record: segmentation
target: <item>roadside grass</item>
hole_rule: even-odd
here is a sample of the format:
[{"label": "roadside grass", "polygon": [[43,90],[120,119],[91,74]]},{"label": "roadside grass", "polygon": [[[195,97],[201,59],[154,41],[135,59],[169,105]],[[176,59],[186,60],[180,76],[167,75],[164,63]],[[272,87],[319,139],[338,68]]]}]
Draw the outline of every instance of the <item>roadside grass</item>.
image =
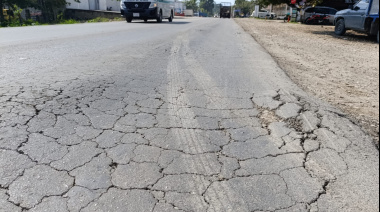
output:
[{"label": "roadside grass", "polygon": [[25,20],[24,19],[21,23],[19,20],[7,22],[1,25],[0,24],[0,28],[13,27],[17,27],[34,26],[49,25],[68,24],[74,24],[87,23],[91,23],[108,22],[121,21],[124,19],[122,18],[113,18],[113,19],[101,17],[97,17],[97,18],[89,20],[83,20],[67,19],[63,19],[55,21],[51,23],[42,23],[35,21],[31,20],[33,19]]},{"label": "roadside grass", "polygon": [[120,21],[124,20],[124,19],[120,17],[121,18],[116,18],[112,19],[101,17],[97,17],[97,18],[87,21],[87,23],[92,23],[103,22],[107,22]]},{"label": "roadside grass", "polygon": [[68,19],[70,20],[61,20],[56,23],[57,24],[76,24],[81,22],[73,19]]}]

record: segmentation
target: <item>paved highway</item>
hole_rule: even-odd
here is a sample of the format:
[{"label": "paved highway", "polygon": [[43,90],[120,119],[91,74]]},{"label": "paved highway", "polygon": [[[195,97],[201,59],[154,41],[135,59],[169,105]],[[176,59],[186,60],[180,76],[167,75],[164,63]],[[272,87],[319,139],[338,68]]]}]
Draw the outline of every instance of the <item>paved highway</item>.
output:
[{"label": "paved highway", "polygon": [[361,129],[350,121],[338,110],[308,95],[295,85],[278,66],[271,56],[232,20],[195,19],[176,19],[174,23],[126,23],[122,22],[13,28],[0,28],[0,211],[84,211],[173,212],[177,211],[196,212],[257,212],[261,211],[334,212],[374,212],[379,210],[379,153],[372,141]]}]

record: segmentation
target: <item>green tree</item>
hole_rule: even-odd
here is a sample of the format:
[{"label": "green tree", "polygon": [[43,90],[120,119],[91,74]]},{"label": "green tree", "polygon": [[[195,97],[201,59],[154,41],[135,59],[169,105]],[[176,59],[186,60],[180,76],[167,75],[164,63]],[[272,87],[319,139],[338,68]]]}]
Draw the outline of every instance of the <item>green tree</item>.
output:
[{"label": "green tree", "polygon": [[240,9],[242,13],[247,14],[253,11],[256,4],[256,1],[240,0],[236,0],[235,5],[236,8]]},{"label": "green tree", "polygon": [[197,0],[187,0],[185,4],[187,9],[190,9],[194,11],[198,11],[199,8]]},{"label": "green tree", "polygon": [[[56,20],[56,10],[60,10],[58,9],[64,10],[67,3],[66,0],[28,0],[31,1],[31,2],[30,6],[33,7],[42,11],[42,15],[45,22],[50,22]],[[75,0],[76,2],[80,2],[80,0]]]},{"label": "green tree", "polygon": [[220,12],[221,5],[219,4],[214,4],[213,14],[219,14]]},{"label": "green tree", "polygon": [[215,4],[214,0],[200,0],[200,6],[198,6],[202,9],[204,10],[202,11],[209,13],[207,14],[211,14],[213,12],[214,4]]},{"label": "green tree", "polygon": [[1,13],[0,14],[0,21],[4,26],[4,17],[2,9],[3,10],[7,5],[10,8],[17,8],[16,5],[20,8],[25,8],[29,6],[31,6],[31,0],[0,0]]},{"label": "green tree", "polygon": [[[3,6],[7,6],[11,8],[15,8],[16,4],[19,8],[23,8],[32,7],[41,10],[44,21],[48,22],[51,21],[55,20],[55,11],[59,9],[64,9],[67,3],[66,0],[0,0],[0,7],[3,8],[5,7]],[[0,19],[2,23],[4,22],[4,18],[2,14],[0,18]],[[76,2],[80,2],[80,0],[75,0]]]}]

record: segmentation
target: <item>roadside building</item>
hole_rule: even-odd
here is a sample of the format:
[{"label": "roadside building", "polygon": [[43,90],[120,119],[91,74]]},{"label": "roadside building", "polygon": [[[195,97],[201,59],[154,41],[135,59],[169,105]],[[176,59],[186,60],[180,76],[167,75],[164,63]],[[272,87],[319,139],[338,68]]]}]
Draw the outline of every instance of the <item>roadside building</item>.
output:
[{"label": "roadside building", "polygon": [[185,16],[185,14],[186,6],[184,2],[180,1],[176,1],[175,4],[175,15],[178,16]]},{"label": "roadside building", "polygon": [[114,0],[81,0],[79,3],[74,1],[75,0],[66,0],[68,4],[67,4],[66,8],[69,9],[89,10],[111,11],[120,11],[120,1]]},{"label": "roadside building", "polygon": [[[96,11],[120,11],[120,1],[116,0],[80,0],[80,2],[79,3],[74,1],[75,0],[66,0],[67,4],[66,8],[69,9],[87,10]],[[184,15],[184,12],[186,9],[185,3],[182,1],[176,1],[175,4],[175,10],[176,14],[180,14]]]},{"label": "roadside building", "polygon": [[33,19],[31,20],[36,21],[40,22],[42,17],[42,11],[34,8],[28,8],[24,9],[21,13],[21,17],[25,20]]},{"label": "roadside building", "polygon": [[281,5],[276,5],[272,6],[272,12],[276,14],[278,18],[284,18],[287,14],[291,13],[289,12],[290,10],[290,6],[289,8],[288,4],[279,4]]}]

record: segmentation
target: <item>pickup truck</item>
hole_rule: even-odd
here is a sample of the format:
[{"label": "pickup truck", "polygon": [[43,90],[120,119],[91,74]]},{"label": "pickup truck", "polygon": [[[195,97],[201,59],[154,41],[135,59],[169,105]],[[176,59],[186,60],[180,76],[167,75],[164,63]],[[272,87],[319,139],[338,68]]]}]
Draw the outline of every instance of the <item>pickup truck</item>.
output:
[{"label": "pickup truck", "polygon": [[362,0],[349,9],[340,11],[336,14],[334,22],[335,28],[335,34],[342,36],[346,33],[347,30],[352,30],[366,33],[371,36],[377,36],[377,40],[379,43],[379,0]]}]

